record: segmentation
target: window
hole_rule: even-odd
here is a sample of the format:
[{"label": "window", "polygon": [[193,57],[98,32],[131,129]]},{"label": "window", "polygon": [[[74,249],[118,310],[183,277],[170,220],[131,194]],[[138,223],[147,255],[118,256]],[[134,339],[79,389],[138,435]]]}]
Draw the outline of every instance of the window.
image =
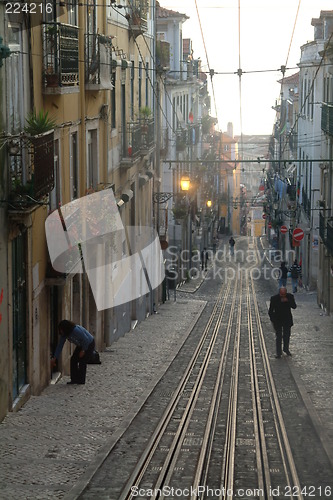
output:
[{"label": "window", "polygon": [[147,61],[146,66],[146,89],[145,96],[146,106],[149,107],[149,64]]},{"label": "window", "polygon": [[86,187],[96,189],[98,184],[98,168],[97,145],[97,130],[96,129],[92,130],[88,130],[87,133],[87,179],[88,185]]},{"label": "window", "polygon": [[71,2],[67,4],[68,6],[68,24],[76,26],[78,26],[78,5],[77,0],[71,0]]},{"label": "window", "polygon": [[71,182],[71,194],[72,200],[79,197],[79,180],[78,157],[78,136],[77,132],[71,134],[70,154]]},{"label": "window", "polygon": [[9,47],[11,51],[11,57],[7,59],[6,63],[7,71],[8,112],[8,128],[11,133],[20,132],[24,126],[24,96],[23,79],[22,36],[21,25],[9,24],[8,29]]},{"label": "window", "polygon": [[138,92],[138,100],[139,110],[142,106],[142,63],[140,60],[139,65],[139,70]]},{"label": "window", "polygon": [[116,72],[113,72],[111,76],[112,89],[111,90],[111,128],[114,129],[116,128]]},{"label": "window", "polygon": [[134,61],[132,61],[131,72],[130,89],[130,93],[131,111],[131,119],[134,120],[134,82],[135,74]]}]

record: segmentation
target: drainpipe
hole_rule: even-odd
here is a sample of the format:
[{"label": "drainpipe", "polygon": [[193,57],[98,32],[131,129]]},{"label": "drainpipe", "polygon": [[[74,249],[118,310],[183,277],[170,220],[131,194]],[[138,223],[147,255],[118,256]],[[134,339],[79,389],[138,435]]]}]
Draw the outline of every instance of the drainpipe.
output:
[{"label": "drainpipe", "polygon": [[[86,23],[85,8],[84,4],[79,4],[79,35],[79,78],[80,100],[80,118],[81,122],[80,147],[80,165],[84,167],[80,169],[80,196],[85,195],[86,183],[86,144],[85,107],[85,48],[84,44],[85,38],[85,29]],[[81,322],[86,325],[88,321],[88,313],[89,307],[85,307],[88,303],[88,292],[89,288],[87,282],[87,276],[84,271],[81,277],[82,293],[81,297],[80,312]],[[83,266],[83,272],[84,270],[84,264]]]}]

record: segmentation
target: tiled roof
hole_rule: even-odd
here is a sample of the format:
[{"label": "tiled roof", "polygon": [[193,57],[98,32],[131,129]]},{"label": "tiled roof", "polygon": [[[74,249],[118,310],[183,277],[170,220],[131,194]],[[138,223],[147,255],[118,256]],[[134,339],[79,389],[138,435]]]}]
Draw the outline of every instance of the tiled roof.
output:
[{"label": "tiled roof", "polygon": [[157,12],[157,18],[162,18],[164,19],[178,17],[178,18],[182,18],[185,20],[190,18],[185,14],[179,13],[179,12],[168,9],[165,8],[160,6],[159,2],[156,2]]},{"label": "tiled roof", "polygon": [[298,72],[294,74],[284,78],[285,79],[278,80],[278,83],[284,83],[288,84],[290,83],[295,84],[299,83],[299,72]]}]

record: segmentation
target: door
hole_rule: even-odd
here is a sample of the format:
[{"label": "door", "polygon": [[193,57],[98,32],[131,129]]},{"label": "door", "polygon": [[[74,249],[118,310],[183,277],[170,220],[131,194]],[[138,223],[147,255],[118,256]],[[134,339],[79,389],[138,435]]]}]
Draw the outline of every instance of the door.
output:
[{"label": "door", "polygon": [[20,391],[27,381],[27,349],[26,308],[26,301],[27,297],[26,286],[26,269],[25,246],[25,234],[21,234],[12,241],[12,280],[13,330],[13,400],[17,397]]}]

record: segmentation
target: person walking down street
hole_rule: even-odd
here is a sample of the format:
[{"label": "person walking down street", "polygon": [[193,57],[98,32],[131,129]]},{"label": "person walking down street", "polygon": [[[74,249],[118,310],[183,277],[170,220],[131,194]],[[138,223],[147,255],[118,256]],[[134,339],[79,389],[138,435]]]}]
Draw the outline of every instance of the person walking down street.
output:
[{"label": "person walking down street", "polygon": [[288,270],[288,269],[286,266],[286,265],[285,261],[282,261],[281,264],[279,271],[279,288],[283,287],[285,288],[287,284]]},{"label": "person walking down street", "polygon": [[209,259],[208,252],[206,248],[205,246],[201,253],[201,264],[202,270],[207,270],[208,260]]},{"label": "person walking down street", "polygon": [[230,254],[232,256],[234,255],[234,251],[235,241],[233,237],[231,236],[229,240],[229,244]]},{"label": "person walking down street", "polygon": [[70,364],[70,371],[71,381],[67,384],[85,384],[86,376],[87,364],[89,361],[95,348],[95,342],[94,338],[89,331],[88,331],[83,327],[68,320],[63,320],[59,323],[58,327],[60,338],[59,342],[55,351],[54,356],[51,360],[51,367],[53,368],[61,353],[66,340],[77,345],[71,357]]},{"label": "person walking down street", "polygon": [[282,339],[283,341],[283,350],[288,356],[292,355],[289,349],[291,330],[292,325],[293,327],[293,319],[291,309],[296,309],[297,306],[293,295],[287,292],[287,288],[283,287],[279,289],[279,294],[272,296],[270,300],[270,305],[268,313],[271,321],[273,324],[276,335],[276,358],[281,358],[282,354]]},{"label": "person walking down street", "polygon": [[292,285],[292,289],[293,293],[296,293],[297,291],[298,281],[301,277],[301,267],[298,265],[297,260],[298,259],[295,259],[293,264],[289,269],[289,270],[291,277]]}]

